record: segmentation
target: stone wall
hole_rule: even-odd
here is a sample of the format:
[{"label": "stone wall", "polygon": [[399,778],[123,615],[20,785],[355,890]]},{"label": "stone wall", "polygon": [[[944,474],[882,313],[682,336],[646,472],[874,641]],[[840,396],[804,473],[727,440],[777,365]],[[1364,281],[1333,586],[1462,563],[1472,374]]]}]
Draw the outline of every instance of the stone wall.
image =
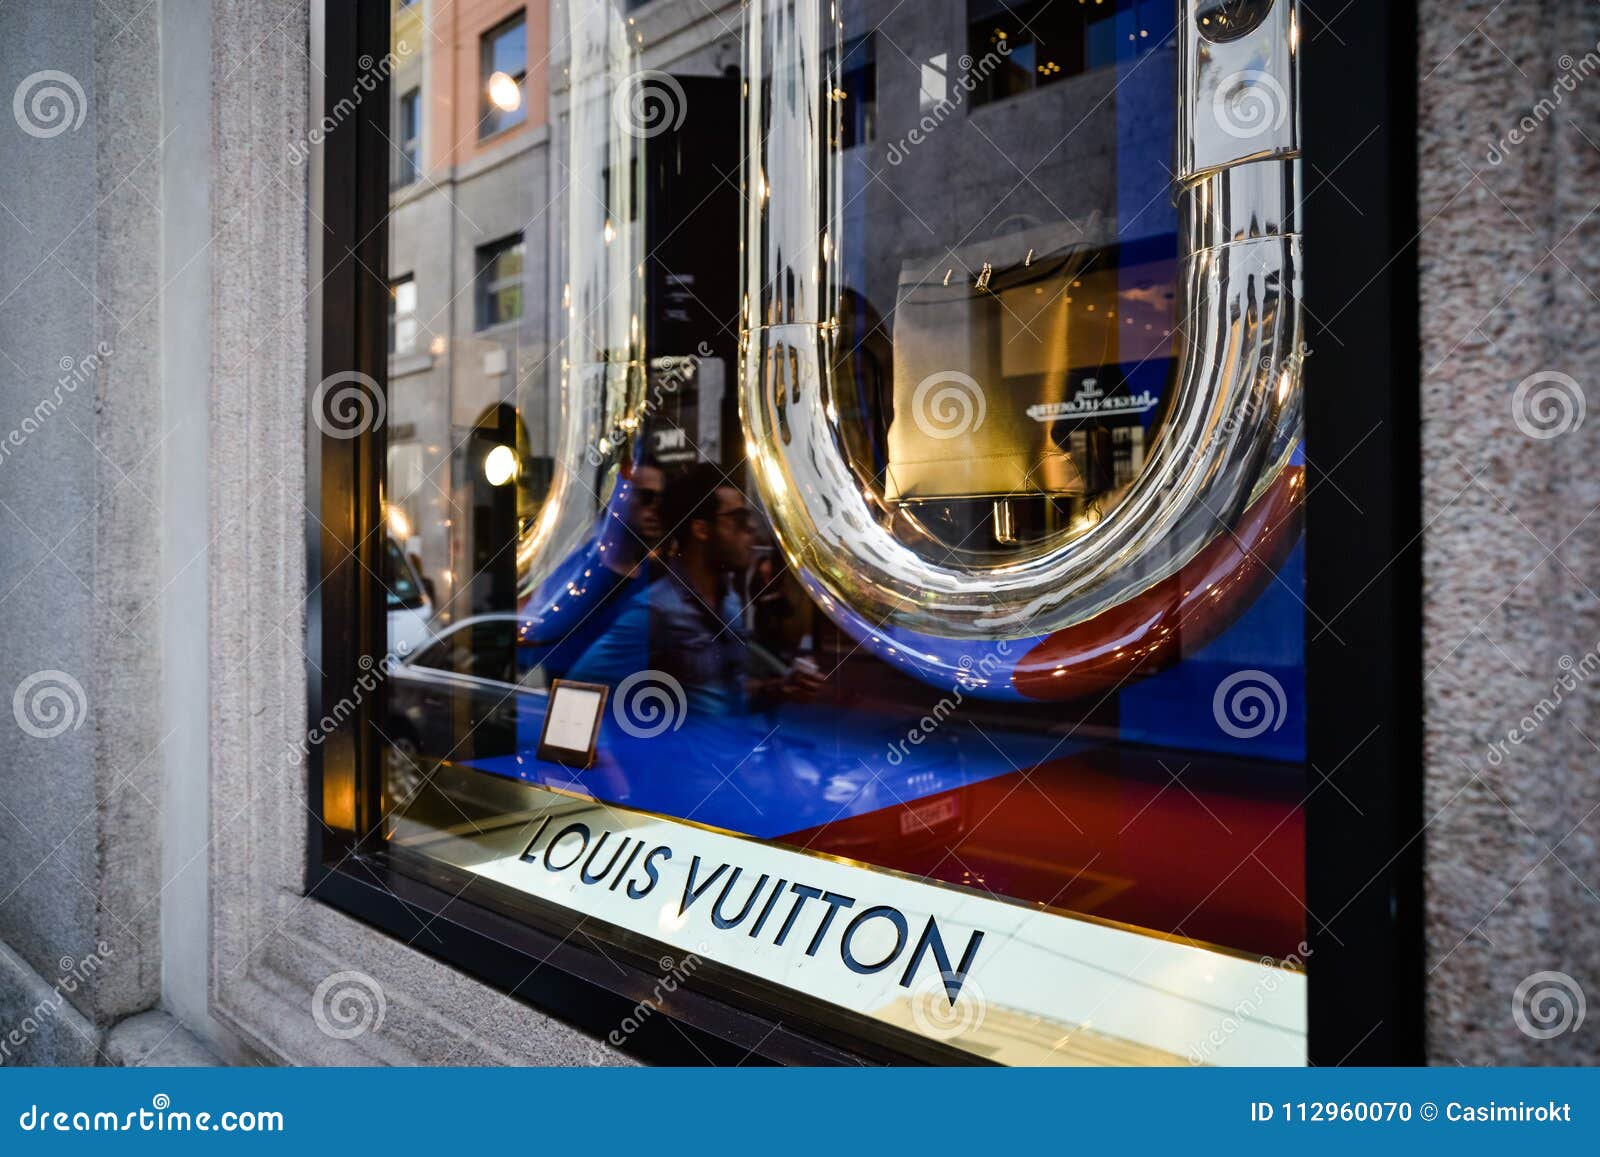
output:
[{"label": "stone wall", "polygon": [[[1596,401],[1600,316],[1600,54],[1600,18],[1600,7],[1585,0],[1427,0],[1421,5],[1419,58],[1420,236],[1424,474],[1428,1054],[1434,1064],[1593,1063],[1600,1058],[1600,1019],[1592,1015],[1580,1030],[1538,1039],[1520,1029],[1512,1008],[1519,987],[1540,972],[1563,973],[1594,1001],[1600,997],[1600,726],[1595,648],[1600,645],[1599,422],[1576,423],[1580,401]],[[1534,980],[1518,1003],[1532,1009],[1532,990],[1567,981]],[[1525,116],[1531,127],[1520,144],[1508,138]],[[1543,414],[1534,399],[1551,390]]]},{"label": "stone wall", "polygon": [[159,992],[160,669],[162,521],[160,508],[162,425],[159,388],[161,116],[157,8],[129,0],[9,6],[0,15],[0,88],[31,94],[21,117],[7,117],[0,143],[0,410],[5,448],[0,476],[0,616],[7,645],[0,649],[0,688],[23,699],[0,731],[0,943],[0,1025],[32,1025],[7,1059],[89,1063],[97,1058],[100,1033],[118,1018],[152,1006]]}]

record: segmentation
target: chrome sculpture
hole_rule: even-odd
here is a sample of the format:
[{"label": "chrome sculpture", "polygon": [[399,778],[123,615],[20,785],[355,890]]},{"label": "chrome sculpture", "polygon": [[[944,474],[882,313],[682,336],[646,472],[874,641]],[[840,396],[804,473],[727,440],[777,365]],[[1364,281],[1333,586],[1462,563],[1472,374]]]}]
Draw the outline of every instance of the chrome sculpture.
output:
[{"label": "chrome sculpture", "polygon": [[557,395],[560,406],[558,447],[551,488],[532,526],[522,533],[517,546],[518,589],[531,622],[523,636],[535,638],[582,618],[581,599],[607,548],[603,512],[621,497],[622,470],[645,398],[643,214],[641,210],[644,136],[628,118],[629,103],[639,97],[638,38],[614,2],[566,0],[556,6],[555,18],[568,54],[563,66],[568,99],[556,157],[566,174],[565,227],[557,259],[563,269]]},{"label": "chrome sculpture", "polygon": [[[1302,473],[1294,461],[1301,437],[1300,172],[1297,107],[1298,24],[1294,0],[1182,0],[1179,39],[1180,338],[1171,402],[1141,471],[1109,510],[989,564],[931,550],[913,509],[889,496],[852,460],[839,416],[841,217],[837,109],[842,32],[833,0],[748,0],[746,34],[746,209],[741,257],[743,269],[741,407],[752,474],[783,550],[819,607],[870,651],[925,680],[997,698],[1069,698],[1157,668],[1220,630],[1246,606],[1297,537]],[[983,386],[952,367],[942,401],[981,407]]]}]

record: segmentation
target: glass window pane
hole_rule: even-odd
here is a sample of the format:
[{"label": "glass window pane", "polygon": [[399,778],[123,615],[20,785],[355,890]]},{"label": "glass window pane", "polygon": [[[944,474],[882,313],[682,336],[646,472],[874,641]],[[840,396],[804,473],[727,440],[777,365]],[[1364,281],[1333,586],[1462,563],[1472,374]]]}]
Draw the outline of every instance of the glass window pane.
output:
[{"label": "glass window pane", "polygon": [[[1179,220],[1227,200],[1205,174],[1173,172],[1180,134],[1177,4],[749,0],[743,29],[707,19],[693,0],[658,0],[631,24],[632,0],[562,0],[545,20],[464,26],[423,50],[442,71],[470,62],[481,93],[473,108],[421,87],[416,120],[432,140],[429,181],[394,194],[389,225],[395,339],[388,412],[391,637],[418,640],[385,688],[389,848],[408,872],[473,872],[508,914],[535,896],[597,937],[698,953],[758,981],[772,1003],[896,1040],[905,1032],[1011,1063],[1292,1063],[1304,1060],[1304,685],[1297,318],[1298,233],[1232,239],[1221,262]],[[601,686],[608,694],[592,767],[539,758],[555,679]],[[1292,201],[1292,162],[1272,157],[1237,178]],[[1208,1029],[1256,999],[1217,1044]]]}]

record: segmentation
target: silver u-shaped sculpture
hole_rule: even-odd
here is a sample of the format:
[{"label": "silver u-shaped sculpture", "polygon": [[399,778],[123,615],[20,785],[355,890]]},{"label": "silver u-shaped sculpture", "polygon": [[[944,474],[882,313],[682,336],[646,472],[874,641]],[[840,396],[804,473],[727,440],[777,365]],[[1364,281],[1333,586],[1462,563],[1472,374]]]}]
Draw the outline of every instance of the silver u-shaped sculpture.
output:
[{"label": "silver u-shaped sculpture", "polygon": [[1169,580],[1235,526],[1290,466],[1302,434],[1300,172],[1297,105],[1298,25],[1294,0],[1180,0],[1178,158],[1180,336],[1173,399],[1140,474],[1101,520],[1076,534],[1044,541],[991,566],[939,560],[909,546],[889,526],[896,513],[852,466],[838,426],[834,374],[840,328],[840,161],[833,122],[841,33],[833,0],[751,0],[747,6],[746,209],[741,256],[744,288],[741,406],[753,477],[782,547],[818,605],[870,650],[924,678],[1003,697],[1016,693],[994,650],[1012,659],[1055,633],[1080,626]]}]

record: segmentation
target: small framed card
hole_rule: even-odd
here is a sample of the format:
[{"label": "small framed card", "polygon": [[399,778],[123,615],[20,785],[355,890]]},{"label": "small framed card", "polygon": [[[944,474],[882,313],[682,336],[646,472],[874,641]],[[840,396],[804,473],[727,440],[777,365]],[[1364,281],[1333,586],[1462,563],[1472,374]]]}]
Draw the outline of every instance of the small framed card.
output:
[{"label": "small framed card", "polygon": [[551,685],[546,716],[537,752],[538,759],[580,770],[587,769],[593,764],[601,721],[609,689],[606,685],[582,683],[556,679]]}]

